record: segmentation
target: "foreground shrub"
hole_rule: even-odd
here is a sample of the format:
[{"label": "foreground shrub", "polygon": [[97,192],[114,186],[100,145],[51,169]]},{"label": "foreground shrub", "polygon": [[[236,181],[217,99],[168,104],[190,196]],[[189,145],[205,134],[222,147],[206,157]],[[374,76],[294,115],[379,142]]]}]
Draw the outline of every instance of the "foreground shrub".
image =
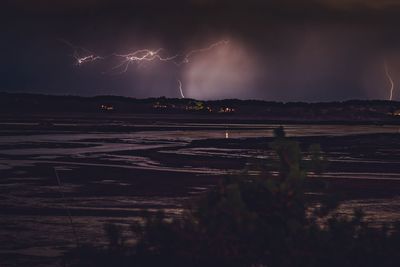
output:
[{"label": "foreground shrub", "polygon": [[389,227],[373,228],[362,220],[362,213],[357,210],[352,218],[340,217],[331,212],[336,208],[328,198],[310,199],[306,193],[305,181],[306,177],[305,165],[313,167],[316,173],[322,171],[324,160],[318,146],[313,145],[310,149],[311,164],[304,164],[298,143],[287,140],[282,129],[276,131],[276,138],[271,147],[279,158],[278,173],[274,175],[268,172],[261,172],[256,175],[245,174],[240,177],[228,177],[214,189],[194,201],[180,219],[166,219],[162,213],[144,216],[146,222],[133,224],[131,230],[136,242],[132,245],[125,244],[123,230],[110,224],[105,227],[109,242],[108,248],[81,247],[66,254],[65,261],[70,266],[270,266],[274,267],[301,266],[399,266],[400,227],[395,225]]}]

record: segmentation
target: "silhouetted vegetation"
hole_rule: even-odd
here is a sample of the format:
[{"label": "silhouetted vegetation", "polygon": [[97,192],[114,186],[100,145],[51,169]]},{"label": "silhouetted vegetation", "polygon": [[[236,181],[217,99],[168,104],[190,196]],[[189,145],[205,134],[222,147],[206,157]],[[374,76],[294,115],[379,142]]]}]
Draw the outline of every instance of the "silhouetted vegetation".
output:
[{"label": "silhouetted vegetation", "polygon": [[[107,247],[101,248],[90,246],[80,247],[67,253],[64,259],[69,266],[270,266],[274,267],[299,266],[397,266],[400,259],[400,224],[377,227],[373,227],[363,221],[362,211],[355,211],[353,216],[345,217],[334,213],[338,203],[332,200],[331,196],[325,195],[324,186],[320,188],[321,197],[317,199],[311,195],[305,184],[308,168],[315,173],[322,172],[326,162],[318,145],[311,145],[308,155],[311,161],[305,162],[302,158],[299,144],[285,138],[284,130],[280,128],[275,131],[276,139],[271,145],[279,159],[278,172],[274,174],[259,169],[257,173],[248,172],[239,177],[228,177],[218,186],[195,200],[180,218],[166,218],[162,212],[156,214],[144,213],[144,221],[140,223],[133,223],[129,233],[123,231],[121,227],[116,225],[105,225],[105,232],[109,241]],[[128,238],[135,242],[127,242]]]},{"label": "silhouetted vegetation", "polygon": [[82,113],[99,114],[185,114],[206,116],[210,119],[221,116],[225,119],[240,119],[248,121],[295,122],[314,122],[325,123],[329,122],[390,123],[400,123],[400,102],[392,101],[375,100],[367,101],[355,100],[340,102],[315,103],[293,102],[288,103],[256,100],[244,100],[232,99],[209,101],[200,101],[192,99],[170,99],[165,97],[141,99],[117,96],[102,96],[90,97],[68,96],[57,96],[33,94],[13,94],[0,92],[0,111],[4,114],[66,114]]}]

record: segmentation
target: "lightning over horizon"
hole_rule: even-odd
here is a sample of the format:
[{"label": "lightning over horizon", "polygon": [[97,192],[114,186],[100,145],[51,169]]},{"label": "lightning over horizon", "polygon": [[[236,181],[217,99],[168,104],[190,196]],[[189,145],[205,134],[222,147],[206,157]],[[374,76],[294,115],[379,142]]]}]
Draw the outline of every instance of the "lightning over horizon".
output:
[{"label": "lightning over horizon", "polygon": [[175,59],[178,55],[163,57],[160,53],[165,50],[162,48],[160,48],[156,50],[144,49],[137,50],[133,52],[126,54],[120,54],[114,53],[113,56],[124,59],[122,61],[122,62],[112,68],[112,70],[117,70],[122,68],[121,72],[119,73],[123,73],[126,72],[131,64],[136,62],[137,63],[143,61],[148,61],[148,62],[156,60],[162,61],[166,62]]},{"label": "lightning over horizon", "polygon": [[[185,97],[208,99],[229,98],[246,99],[250,98],[277,101],[303,101],[308,102],[343,101],[349,99],[365,99],[400,100],[400,34],[400,0],[285,0],[279,1],[243,0],[173,0],[169,1],[155,0],[138,1],[126,0],[43,0],[38,1],[8,0],[1,2],[4,21],[2,35],[2,55],[0,90],[84,95],[111,94],[142,98],[156,96],[181,97],[176,79],[180,78]],[[386,59],[390,80],[383,66]]]},{"label": "lightning over horizon", "polygon": [[394,86],[394,82],[390,74],[387,62],[385,60],[384,65],[384,67],[386,76],[388,79],[390,83],[390,89],[389,100],[392,101],[393,99]]},{"label": "lightning over horizon", "polygon": [[[125,54],[115,53],[105,57],[99,56],[85,48],[77,46],[63,39],[58,39],[62,42],[74,49],[73,57],[75,60],[75,65],[79,66],[99,60],[102,60],[113,57],[119,59],[120,61],[117,65],[113,66],[110,71],[104,72],[102,74],[122,74],[127,72],[132,64],[138,63],[158,61],[160,62],[171,63],[178,68],[190,63],[192,58],[197,54],[205,53],[219,46],[230,44],[228,40],[224,40],[213,43],[207,47],[189,50],[187,53],[183,54],[178,53],[169,56],[165,48],[159,48],[154,50],[146,48],[133,51]],[[182,82],[177,78],[179,91],[182,98],[185,98],[182,87]]]},{"label": "lightning over horizon", "polygon": [[179,63],[174,63],[179,66],[181,66],[179,65],[190,63],[190,57],[191,57],[196,54],[206,52],[215,48],[218,46],[224,45],[228,45],[229,44],[229,40],[221,40],[223,41],[216,42],[205,48],[195,49],[190,51],[184,56],[183,60]]},{"label": "lightning over horizon", "polygon": [[182,84],[181,80],[177,79],[179,87],[179,90],[182,98],[186,98],[185,97],[183,93]]},{"label": "lightning over horizon", "polygon": [[79,46],[77,46],[66,40],[62,39],[57,39],[72,48],[74,50],[72,56],[75,60],[75,65],[80,66],[90,62],[93,62],[102,59],[104,59],[104,57],[99,56],[87,49]]},{"label": "lightning over horizon", "polygon": [[[212,44],[207,47],[198,49],[191,50],[182,56],[180,53],[172,55],[161,55],[161,52],[166,51],[164,48],[159,48],[155,50],[147,49],[141,49],[125,54],[114,53],[111,55],[122,59],[122,61],[111,69],[113,70],[117,70],[122,68],[121,73],[128,71],[130,65],[134,63],[145,62],[149,62],[157,60],[161,62],[170,62],[174,64],[178,67],[190,63],[190,59],[193,55],[206,52],[212,50],[218,46],[230,44],[228,40],[223,40]],[[182,58],[181,61],[177,59]]]}]

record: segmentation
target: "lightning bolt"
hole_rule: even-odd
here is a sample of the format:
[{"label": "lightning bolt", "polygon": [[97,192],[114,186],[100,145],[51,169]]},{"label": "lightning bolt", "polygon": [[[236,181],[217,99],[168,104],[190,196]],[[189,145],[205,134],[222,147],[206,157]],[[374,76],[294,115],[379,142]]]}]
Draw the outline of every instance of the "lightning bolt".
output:
[{"label": "lightning bolt", "polygon": [[138,63],[142,61],[146,61],[148,62],[152,61],[157,60],[165,62],[174,60],[179,55],[169,56],[165,57],[161,55],[161,52],[165,50],[162,48],[155,50],[143,49],[139,50],[126,54],[118,54],[114,53],[113,56],[120,58],[122,58],[122,62],[112,68],[112,70],[115,70],[122,69],[120,73],[123,73],[128,71],[130,65],[134,63]]},{"label": "lightning bolt", "polygon": [[385,73],[390,83],[390,91],[389,100],[392,101],[393,99],[394,83],[394,82],[390,74],[387,62],[385,60],[384,65]]},{"label": "lightning bolt", "polygon": [[183,60],[181,62],[175,63],[176,65],[181,66],[179,65],[190,63],[190,58],[194,55],[199,53],[203,53],[211,50],[219,46],[226,45],[230,44],[228,40],[221,40],[223,41],[216,42],[205,48],[195,49],[190,51],[185,55]]},{"label": "lightning bolt", "polygon": [[102,57],[91,54],[91,55],[81,57],[77,54],[74,54],[74,57],[76,61],[76,65],[80,66],[87,63],[92,62],[97,60],[102,59]]},{"label": "lightning bolt", "polygon": [[[160,61],[161,62],[170,62],[174,64],[178,67],[181,67],[182,65],[190,63],[191,58],[195,55],[200,53],[204,53],[213,49],[219,46],[230,44],[228,40],[223,40],[212,44],[207,47],[198,49],[191,50],[182,56],[182,55],[178,53],[173,55],[165,56],[165,49],[159,48],[155,50],[147,49],[142,49],[131,52],[126,54],[122,54],[114,53],[113,56],[121,59],[121,62],[114,66],[109,73],[118,74],[122,74],[127,72],[132,64],[138,64],[144,62]],[[178,79],[177,79],[179,91],[181,98],[185,98],[182,87],[182,82]],[[180,62],[177,60],[181,58]]]},{"label": "lightning bolt", "polygon": [[[74,51],[72,55],[75,60],[75,65],[80,66],[88,63],[107,58],[112,57],[119,59],[119,63],[111,68],[111,71],[103,73],[119,74],[126,73],[131,65],[136,63],[137,64],[145,62],[151,62],[155,61],[172,63],[178,67],[191,62],[191,58],[197,54],[208,52],[216,47],[229,44],[228,40],[219,41],[203,48],[195,49],[191,50],[186,53],[181,53],[170,55],[166,55],[167,53],[165,49],[159,48],[155,50],[147,49],[140,49],[124,54],[114,53],[110,56],[104,57],[99,56],[85,48],[77,46],[63,39],[59,39],[59,40],[73,49]],[[178,78],[179,91],[182,98],[185,98],[182,87],[182,83]]]},{"label": "lightning bolt", "polygon": [[183,95],[182,83],[178,78],[177,81],[179,86],[179,90],[182,98],[185,98],[184,93]]},{"label": "lightning bolt", "polygon": [[63,39],[59,39],[59,41],[60,41],[72,48],[74,51],[72,55],[75,61],[75,65],[79,66],[102,59],[104,58],[100,56],[99,56],[85,48],[77,46],[68,41]]},{"label": "lightning bolt", "polygon": [[[161,53],[166,50],[162,48],[155,50],[146,49],[142,49],[131,52],[127,54],[120,54],[114,53],[113,56],[123,59],[120,63],[113,67],[112,70],[120,70],[119,74],[127,72],[131,64],[135,63],[155,61],[156,60],[163,62],[170,62],[174,64],[179,67],[179,66],[190,63],[190,58],[197,54],[206,52],[211,50],[219,46],[223,45],[227,45],[230,41],[225,40],[214,43],[207,47],[193,50],[191,50],[182,56],[180,53],[176,54],[167,56],[163,56]],[[184,59],[177,60],[182,57]]]}]

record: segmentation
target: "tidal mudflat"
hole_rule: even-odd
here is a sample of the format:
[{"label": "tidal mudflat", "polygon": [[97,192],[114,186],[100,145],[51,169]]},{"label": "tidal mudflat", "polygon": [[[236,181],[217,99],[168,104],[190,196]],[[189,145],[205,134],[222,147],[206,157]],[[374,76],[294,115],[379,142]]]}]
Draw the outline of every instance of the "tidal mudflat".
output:
[{"label": "tidal mudflat", "polygon": [[[127,227],[134,220],[139,220],[143,209],[151,211],[163,210],[170,216],[179,216],[189,199],[215,185],[226,175],[236,175],[255,162],[269,162],[275,160],[268,144],[272,140],[273,130],[280,124],[247,124],[243,122],[191,123],[175,120],[164,121],[158,118],[114,118],[105,120],[97,118],[41,118],[35,118],[12,120],[3,118],[0,124],[0,245],[1,265],[21,266],[28,262],[32,265],[52,265],[64,250],[75,245],[77,236],[79,242],[97,241],[101,244],[103,237],[103,223],[114,222]],[[366,219],[379,224],[400,219],[400,127],[395,125],[328,125],[293,124],[284,126],[288,137],[298,141],[304,150],[313,143],[319,143],[329,163],[322,175],[310,175],[310,179],[329,180],[334,189],[345,199],[339,208],[341,213],[349,213],[355,208],[362,208],[366,214]],[[68,214],[70,212],[76,235],[72,231]]]}]

